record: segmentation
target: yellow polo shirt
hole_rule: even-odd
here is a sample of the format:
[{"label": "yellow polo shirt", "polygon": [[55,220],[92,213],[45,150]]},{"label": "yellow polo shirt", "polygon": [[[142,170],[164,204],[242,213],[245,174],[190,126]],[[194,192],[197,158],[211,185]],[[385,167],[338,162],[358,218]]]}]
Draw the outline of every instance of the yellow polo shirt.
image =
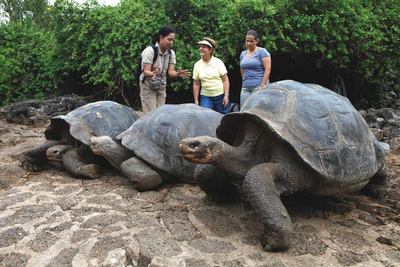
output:
[{"label": "yellow polo shirt", "polygon": [[223,62],[219,58],[212,56],[209,62],[206,63],[201,59],[194,64],[193,74],[192,79],[201,81],[201,89],[200,94],[202,95],[211,97],[220,95],[224,93],[222,80],[221,75],[227,74],[227,70]]}]

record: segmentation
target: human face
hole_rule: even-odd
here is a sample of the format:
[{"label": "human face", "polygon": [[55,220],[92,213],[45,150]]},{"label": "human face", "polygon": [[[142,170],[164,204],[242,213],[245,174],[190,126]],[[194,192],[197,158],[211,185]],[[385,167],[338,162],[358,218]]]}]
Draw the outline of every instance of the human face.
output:
[{"label": "human face", "polygon": [[202,57],[205,56],[211,56],[211,52],[212,50],[209,46],[200,44],[199,47],[199,52]]},{"label": "human face", "polygon": [[166,49],[170,49],[173,45],[174,39],[175,41],[175,33],[171,33],[166,36],[161,36],[160,39],[159,43],[160,47]]},{"label": "human face", "polygon": [[250,35],[246,35],[246,39],[245,40],[247,49],[252,50],[254,50],[255,49],[257,45],[257,41],[255,37],[256,36]]}]

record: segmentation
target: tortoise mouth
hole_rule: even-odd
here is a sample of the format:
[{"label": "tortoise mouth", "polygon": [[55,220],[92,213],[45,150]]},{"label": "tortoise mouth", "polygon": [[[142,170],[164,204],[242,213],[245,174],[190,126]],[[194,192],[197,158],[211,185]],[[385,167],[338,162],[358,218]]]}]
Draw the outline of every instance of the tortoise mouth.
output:
[{"label": "tortoise mouth", "polygon": [[209,163],[212,158],[212,154],[210,150],[210,148],[202,146],[201,143],[195,140],[192,140],[188,138],[181,141],[179,145],[179,149],[182,155],[185,159],[194,163],[205,164],[205,163]]},{"label": "tortoise mouth", "polygon": [[48,156],[47,155],[47,159],[49,162],[53,162],[58,163],[62,162],[62,157]]},{"label": "tortoise mouth", "polygon": [[66,152],[67,151],[71,149],[73,147],[70,145],[55,145],[55,146],[48,148],[46,152],[46,155],[48,162],[62,162],[63,157]]}]

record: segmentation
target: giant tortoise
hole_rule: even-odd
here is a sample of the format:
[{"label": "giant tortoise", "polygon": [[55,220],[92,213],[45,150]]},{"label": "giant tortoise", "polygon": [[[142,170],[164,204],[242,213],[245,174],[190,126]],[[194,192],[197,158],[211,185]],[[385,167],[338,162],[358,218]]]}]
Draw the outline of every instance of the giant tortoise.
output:
[{"label": "giant tortoise", "polygon": [[193,104],[170,105],[166,104],[146,114],[135,122],[129,129],[117,136],[120,142],[116,142],[108,136],[91,137],[90,147],[92,151],[97,154],[106,157],[112,165],[120,169],[123,174],[132,182],[136,188],[143,191],[157,188],[163,183],[168,181],[177,180],[188,182],[194,182],[194,172],[196,164],[187,161],[180,155],[179,146],[181,139],[201,135],[215,136],[217,126],[218,126],[223,115],[210,109],[203,108]]},{"label": "giant tortoise", "polygon": [[[226,189],[230,187],[230,196],[234,195],[237,184],[262,219],[265,230],[261,241],[265,250],[281,250],[289,247],[293,230],[291,220],[287,211],[281,201],[280,196],[302,191],[324,195],[354,192],[368,185],[370,192],[379,192],[383,189],[385,179],[384,146],[378,142],[359,113],[347,99],[321,86],[313,84],[304,84],[294,81],[286,80],[270,84],[267,89],[259,91],[248,99],[240,112],[225,115],[217,129],[217,138],[206,136],[184,139],[180,144],[180,149],[185,158],[193,162],[214,165],[199,165],[195,177],[201,188],[210,196],[217,199],[227,197]],[[222,176],[214,175],[216,169],[226,171],[231,176],[229,180]]]},{"label": "giant tortoise", "polygon": [[[26,169],[32,171],[37,171],[42,169],[50,162],[61,162],[65,169],[75,177],[95,178],[101,176],[101,158],[91,152],[88,146],[89,145],[90,137],[107,135],[111,138],[115,138],[119,134],[130,127],[136,119],[140,117],[136,111],[130,108],[112,101],[97,101],[99,102],[90,103],[75,109],[65,115],[56,116],[51,119],[50,124],[45,131],[46,142],[33,149],[26,151],[23,156],[22,166]],[[106,163],[108,161],[102,160]]]}]

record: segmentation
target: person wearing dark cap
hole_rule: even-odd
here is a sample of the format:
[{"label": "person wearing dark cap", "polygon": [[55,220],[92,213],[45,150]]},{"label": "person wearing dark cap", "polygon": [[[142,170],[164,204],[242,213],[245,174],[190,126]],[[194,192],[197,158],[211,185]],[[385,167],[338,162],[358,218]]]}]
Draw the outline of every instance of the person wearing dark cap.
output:
[{"label": "person wearing dark cap", "polygon": [[202,40],[198,42],[201,59],[195,63],[192,76],[194,81],[193,84],[193,88],[194,104],[204,107],[212,109],[224,114],[229,112],[229,88],[230,86],[226,68],[224,63],[218,58],[213,55],[217,43],[211,38],[206,37]]}]

